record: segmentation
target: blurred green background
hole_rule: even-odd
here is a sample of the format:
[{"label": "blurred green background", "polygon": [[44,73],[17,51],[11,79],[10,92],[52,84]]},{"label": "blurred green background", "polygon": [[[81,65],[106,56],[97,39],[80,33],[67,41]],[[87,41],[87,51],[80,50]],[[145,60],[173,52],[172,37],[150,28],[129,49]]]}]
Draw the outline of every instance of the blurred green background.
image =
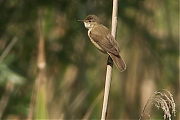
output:
[{"label": "blurred green background", "polygon": [[[95,119],[100,119],[101,115],[106,69],[107,55],[103,54],[96,49],[90,41],[87,35],[87,30],[84,25],[76,20],[83,19],[90,14],[96,14],[110,30],[111,28],[112,0],[23,0],[0,0],[0,119]],[[179,99],[180,95],[179,86],[179,20],[179,1],[175,0],[120,0],[118,4],[118,21],[117,40],[121,50],[121,54],[127,65],[127,70],[121,73],[114,65],[109,102],[108,119],[138,119],[145,104],[149,97],[158,89],[165,89],[170,91],[173,95],[176,105],[177,115],[173,119],[180,119],[179,106]],[[163,112],[149,104],[147,114],[151,114],[151,119],[163,119]],[[149,119],[148,115],[142,118]]]}]

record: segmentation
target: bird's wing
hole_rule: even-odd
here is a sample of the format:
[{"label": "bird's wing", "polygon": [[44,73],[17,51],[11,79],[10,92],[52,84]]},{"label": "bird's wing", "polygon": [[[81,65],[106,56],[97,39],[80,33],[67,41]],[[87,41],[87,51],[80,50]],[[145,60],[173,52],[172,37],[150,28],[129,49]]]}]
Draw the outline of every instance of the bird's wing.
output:
[{"label": "bird's wing", "polygon": [[[119,55],[120,50],[119,49],[118,44],[117,42],[111,34],[109,30],[105,26],[101,25],[98,26],[94,28],[90,31],[89,36],[90,37],[105,51],[111,53],[115,55]],[[105,35],[107,36],[104,36]]]}]

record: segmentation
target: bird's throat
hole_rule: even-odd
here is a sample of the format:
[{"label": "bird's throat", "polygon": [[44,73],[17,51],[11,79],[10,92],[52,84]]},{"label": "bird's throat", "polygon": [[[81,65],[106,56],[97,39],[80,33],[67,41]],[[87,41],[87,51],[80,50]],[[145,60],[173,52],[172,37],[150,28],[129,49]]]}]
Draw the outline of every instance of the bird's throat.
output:
[{"label": "bird's throat", "polygon": [[85,27],[88,29],[92,28],[91,27],[91,24],[86,22],[84,22]]}]

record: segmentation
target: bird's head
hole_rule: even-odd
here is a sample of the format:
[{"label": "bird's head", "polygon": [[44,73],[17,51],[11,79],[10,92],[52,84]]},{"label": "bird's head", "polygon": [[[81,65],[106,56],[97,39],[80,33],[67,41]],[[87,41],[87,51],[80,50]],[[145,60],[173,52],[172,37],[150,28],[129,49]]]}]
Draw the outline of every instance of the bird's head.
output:
[{"label": "bird's head", "polygon": [[100,19],[95,15],[89,15],[83,20],[77,20],[83,22],[84,22],[85,27],[89,29],[94,27],[94,26],[102,23]]}]

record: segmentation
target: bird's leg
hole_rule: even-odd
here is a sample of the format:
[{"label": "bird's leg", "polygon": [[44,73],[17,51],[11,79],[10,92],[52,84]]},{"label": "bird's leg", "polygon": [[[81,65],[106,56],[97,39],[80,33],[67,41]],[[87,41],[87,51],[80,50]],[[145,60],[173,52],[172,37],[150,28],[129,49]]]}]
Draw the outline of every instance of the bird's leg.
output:
[{"label": "bird's leg", "polygon": [[107,65],[111,65],[109,66],[113,67],[113,61],[111,57],[109,56],[108,55]]}]

